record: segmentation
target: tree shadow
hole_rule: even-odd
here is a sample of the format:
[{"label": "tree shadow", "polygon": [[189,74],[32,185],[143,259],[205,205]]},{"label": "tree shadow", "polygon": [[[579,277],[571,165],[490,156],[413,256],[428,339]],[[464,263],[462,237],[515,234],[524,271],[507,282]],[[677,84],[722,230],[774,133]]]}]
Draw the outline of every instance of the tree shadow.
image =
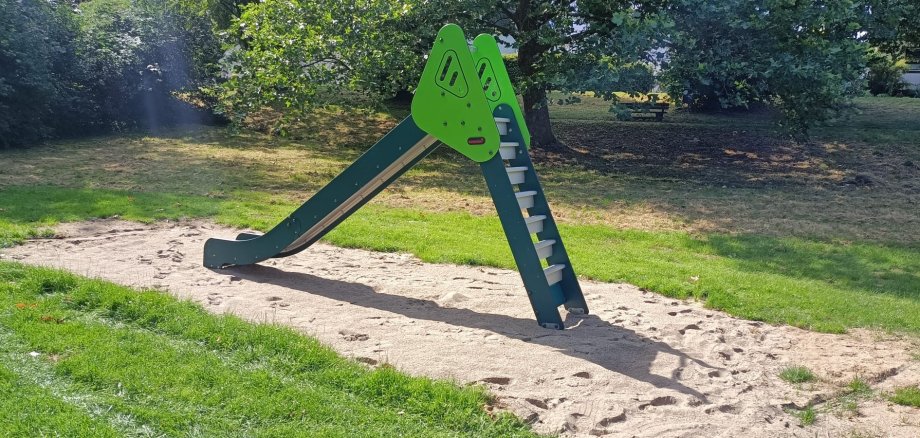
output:
[{"label": "tree shadow", "polygon": [[[568,330],[552,330],[540,328],[534,320],[498,314],[482,313],[463,308],[443,307],[433,301],[378,292],[366,284],[327,279],[305,273],[289,272],[268,266],[248,265],[214,271],[223,275],[233,275],[254,282],[271,284],[336,300],[363,307],[399,314],[413,319],[442,322],[451,325],[484,330],[522,341],[550,347],[563,354],[601,366],[611,371],[652,385],[657,388],[673,390],[708,403],[706,395],[681,383],[678,379],[680,372],[689,365],[695,364],[714,370],[721,369],[688,355],[662,342],[655,341],[627,328],[615,325],[594,315],[576,316],[568,315],[565,322]],[[651,373],[651,365],[660,353],[675,356],[678,360],[669,377]]]},{"label": "tree shadow", "polygon": [[866,293],[885,294],[920,301],[920,291],[917,287],[920,282],[920,263],[915,256],[917,247],[900,247],[870,244],[855,244],[843,245],[796,239],[773,238],[750,235],[733,236],[723,235],[709,235],[695,251],[700,253],[711,252],[731,260],[740,271],[778,275],[785,277],[816,280],[833,286],[859,290]]}]

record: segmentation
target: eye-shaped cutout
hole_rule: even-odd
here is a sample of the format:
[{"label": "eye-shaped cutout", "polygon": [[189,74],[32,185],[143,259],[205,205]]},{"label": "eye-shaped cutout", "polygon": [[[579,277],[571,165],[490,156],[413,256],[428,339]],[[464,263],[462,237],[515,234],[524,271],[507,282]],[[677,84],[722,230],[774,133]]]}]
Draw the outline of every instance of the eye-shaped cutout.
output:
[{"label": "eye-shaped cutout", "polygon": [[443,81],[446,77],[449,71],[451,65],[453,61],[453,56],[449,54],[445,57],[445,62],[444,62],[440,77],[440,80]]},{"label": "eye-shaped cutout", "polygon": [[494,102],[499,100],[501,96],[501,91],[496,78],[494,70],[489,59],[485,58],[481,58],[477,63],[477,73],[479,77],[482,88],[485,93],[488,100]]},{"label": "eye-shaped cutout", "polygon": [[460,59],[455,51],[451,50],[447,50],[443,55],[441,62],[435,75],[435,81],[438,86],[444,90],[458,97],[463,98],[467,96],[467,80],[461,64]]}]

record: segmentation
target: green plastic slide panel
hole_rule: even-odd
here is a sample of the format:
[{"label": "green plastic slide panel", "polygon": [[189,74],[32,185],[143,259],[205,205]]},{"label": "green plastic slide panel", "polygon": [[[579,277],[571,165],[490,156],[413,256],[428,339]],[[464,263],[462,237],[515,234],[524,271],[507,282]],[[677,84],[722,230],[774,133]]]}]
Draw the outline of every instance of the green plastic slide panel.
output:
[{"label": "green plastic slide panel", "polygon": [[494,37],[487,34],[479,34],[473,42],[474,51],[472,53],[475,63],[475,68],[480,80],[487,99],[493,111],[501,105],[506,105],[512,109],[519,129],[521,129],[526,146],[530,147],[530,134],[525,121],[515,92],[498,45]]},{"label": "green plastic slide panel", "polygon": [[450,147],[476,162],[486,162],[498,153],[500,141],[499,133],[492,114],[492,109],[480,84],[467,40],[461,28],[454,24],[448,24],[440,30],[429,55],[411,105],[412,117],[420,128]]}]

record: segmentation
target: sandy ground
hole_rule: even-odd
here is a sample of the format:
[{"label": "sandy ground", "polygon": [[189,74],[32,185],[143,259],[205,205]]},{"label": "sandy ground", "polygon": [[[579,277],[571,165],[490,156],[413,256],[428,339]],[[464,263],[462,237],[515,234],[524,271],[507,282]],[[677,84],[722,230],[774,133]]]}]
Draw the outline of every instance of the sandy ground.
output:
[{"label": "sandy ground", "polygon": [[[422,263],[413,256],[337,248],[321,244],[291,258],[272,260],[257,266],[212,270],[201,267],[202,245],[209,236],[233,237],[237,231],[199,222],[143,224],[106,220],[64,225],[59,228],[60,239],[38,240],[3,251],[2,258],[55,267],[132,286],[158,288],[198,302],[214,313],[230,312],[255,321],[285,324],[316,337],[345,355],[374,367],[385,362],[412,374],[451,379],[462,384],[484,384],[497,396],[497,407],[510,410],[533,424],[536,431],[573,436],[733,436],[879,436],[920,437],[920,410],[887,403],[880,394],[894,387],[920,382],[917,340],[855,329],[848,335],[831,335],[737,319],[694,303],[666,298],[629,285],[582,282],[593,315],[567,317],[567,331],[542,330],[535,322],[518,274],[508,270]],[[845,407],[844,385],[857,374],[870,382],[877,391],[874,397],[860,401],[856,412]],[[778,379],[779,370],[791,364],[804,364],[819,374],[820,382],[796,386]],[[817,424],[803,428],[787,410],[813,405],[818,413]]]}]

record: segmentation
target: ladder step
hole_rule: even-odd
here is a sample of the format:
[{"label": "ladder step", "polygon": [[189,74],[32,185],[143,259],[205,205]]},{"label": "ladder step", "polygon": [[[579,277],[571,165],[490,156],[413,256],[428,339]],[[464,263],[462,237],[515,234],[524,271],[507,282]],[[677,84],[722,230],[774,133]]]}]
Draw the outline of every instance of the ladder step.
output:
[{"label": "ladder step", "polygon": [[509,118],[494,117],[494,119],[500,135],[508,135],[508,128],[511,121]]},{"label": "ladder step", "polygon": [[562,271],[565,267],[565,264],[555,264],[548,267],[543,270],[547,281],[550,286],[551,286],[561,281],[562,277]]},{"label": "ladder step", "polygon": [[544,225],[545,215],[536,215],[524,219],[525,220],[528,230],[531,234],[539,233],[543,231]]},{"label": "ladder step", "polygon": [[528,169],[528,167],[521,166],[517,167],[507,167],[506,171],[511,184],[520,184],[524,183],[525,179],[525,173]]},{"label": "ladder step", "polygon": [[534,246],[538,256],[541,259],[545,259],[551,256],[553,252],[553,245],[557,242],[554,240],[545,240],[535,243]]},{"label": "ladder step", "polygon": [[534,199],[537,192],[535,191],[523,191],[515,193],[520,209],[528,209],[534,207]]},{"label": "ladder step", "polygon": [[501,142],[499,150],[502,160],[512,160],[516,158],[517,147],[519,146],[519,142]]}]

